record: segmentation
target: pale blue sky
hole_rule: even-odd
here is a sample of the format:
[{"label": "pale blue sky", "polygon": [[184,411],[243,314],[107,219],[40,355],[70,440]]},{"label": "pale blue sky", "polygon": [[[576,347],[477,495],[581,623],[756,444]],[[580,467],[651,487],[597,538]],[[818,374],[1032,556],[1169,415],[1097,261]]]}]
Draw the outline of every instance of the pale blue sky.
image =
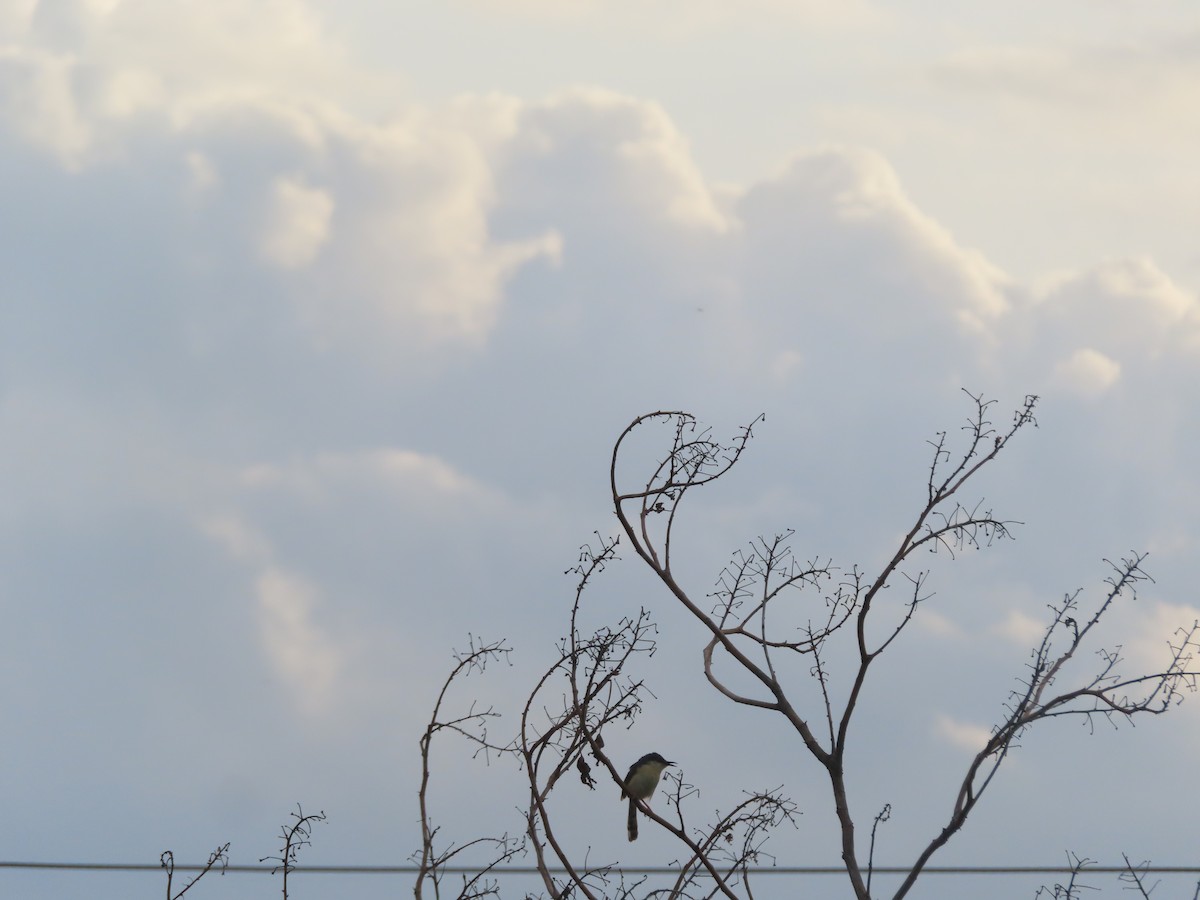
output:
[{"label": "pale blue sky", "polygon": [[[297,801],[330,814],[305,858],[323,863],[402,863],[416,846],[416,740],[452,651],[471,633],[512,639],[515,666],[480,689],[510,716],[563,630],[577,546],[614,525],[605,500],[610,443],[635,415],[658,408],[689,408],[723,434],[766,412],[745,466],[691,509],[680,544],[691,589],[708,592],[730,553],[757,535],[794,526],[798,554],[869,567],[885,558],[921,499],[929,437],[964,420],[963,387],[997,398],[1000,422],[1027,392],[1043,395],[1039,430],[1023,435],[977,488],[1001,513],[1024,522],[1016,541],[954,563],[935,559],[934,599],[865,702],[854,802],[864,823],[887,801],[896,812],[879,857],[899,865],[941,825],[972,737],[987,729],[1027,658],[1030,628],[1065,591],[1100,586],[1104,558],[1147,549],[1156,583],[1111,622],[1134,667],[1196,615],[1200,422],[1200,221],[1200,14],[1185,2],[942,3],[608,2],[303,3],[299,0],[0,0],[0,643],[0,859],[155,861],[165,847],[191,861],[227,839],[243,864],[272,852],[278,825]],[[1114,864],[1120,855],[1192,864],[1199,702],[1169,716],[1090,737],[1068,724],[1033,733],[940,864],[1055,864],[1068,849]],[[655,749],[683,763],[707,810],[751,789],[787,783],[805,815],[774,849],[782,863],[836,864],[828,791],[781,729],[746,710],[731,710],[698,678],[702,635],[628,557],[595,587],[596,612],[655,611],[663,647],[643,674],[661,701],[610,746],[621,760]],[[505,766],[484,769],[450,746],[434,780],[439,819],[464,840],[476,826],[513,829],[520,785]],[[655,865],[676,858],[661,835],[627,846],[615,796],[565,795],[570,840],[606,859]],[[278,886],[234,875],[195,889],[210,898],[257,896]],[[157,881],[91,878],[88,896],[153,895]],[[64,882],[0,872],[28,896],[55,896]],[[745,782],[729,779],[730,761],[746,758]]]}]

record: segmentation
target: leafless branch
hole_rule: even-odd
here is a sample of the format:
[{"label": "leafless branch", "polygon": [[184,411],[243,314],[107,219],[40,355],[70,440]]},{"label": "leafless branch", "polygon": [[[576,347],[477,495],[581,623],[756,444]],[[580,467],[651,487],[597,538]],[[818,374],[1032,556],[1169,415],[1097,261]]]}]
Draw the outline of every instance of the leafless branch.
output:
[{"label": "leafless branch", "polygon": [[[641,710],[646,688],[642,682],[622,674],[635,656],[654,654],[656,628],[645,609],[614,626],[601,626],[587,634],[580,622],[583,595],[593,580],[616,556],[617,540],[600,537],[598,548],[582,547],[578,564],[568,572],[578,576],[567,636],[559,645],[557,657],[537,682],[523,708],[517,747],[529,785],[529,804],[526,811],[526,832],[548,895],[559,899],[572,889],[591,899],[607,886],[612,866],[578,866],[556,837],[549,810],[548,797],[560,779],[575,769],[584,784],[594,789],[595,780],[584,755],[589,752],[619,787],[622,780],[603,749],[602,731],[611,724],[631,725]],[[551,873],[550,855],[567,873],[566,887],[557,883]]]},{"label": "leafless branch", "polygon": [[283,843],[278,856],[269,856],[260,858],[259,862],[276,861],[280,864],[271,873],[282,871],[282,892],[285,900],[288,898],[288,875],[295,867],[298,853],[301,848],[311,844],[311,828],[315,823],[327,821],[323,811],[316,814],[304,814],[300,805],[297,803],[297,811],[289,814],[295,821],[289,825],[285,823],[280,831]]},{"label": "leafless branch", "polygon": [[[443,720],[440,711],[451,680],[508,651],[502,644],[472,646],[444,685],[421,746],[425,764],[420,798],[424,836],[421,880],[429,875],[438,896],[439,868],[462,847],[435,853],[426,807],[429,741],[439,730],[452,730],[476,744],[478,753],[517,753],[529,786],[524,829],[548,898],[632,898],[646,879],[628,880],[617,864],[578,861],[555,831],[552,792],[567,776],[594,790],[606,777],[623,796],[623,776],[605,750],[605,730],[632,727],[652,693],[633,669],[656,652],[656,628],[645,608],[609,624],[585,626],[583,595],[626,542],[700,627],[704,676],[717,692],[735,703],[780,714],[827,776],[841,840],[842,859],[856,900],[871,900],[877,830],[892,814],[889,803],[875,817],[863,866],[844,764],[854,720],[876,659],[899,640],[932,594],[932,569],[915,565],[917,550],[951,557],[1010,538],[1017,524],[978,500],[961,500],[964,488],[1024,427],[1035,426],[1036,395],[1026,396],[1003,428],[991,421],[994,402],[966,392],[972,408],[960,435],[936,435],[923,498],[887,560],[873,572],[835,567],[829,558],[796,556],[791,530],[756,538],[732,555],[708,596],[698,599],[673,568],[674,529],[684,496],[725,476],[741,459],[761,415],[723,443],[687,412],[661,411],[638,417],[618,436],[610,463],[611,500],[621,529],[619,538],[599,538],[580,552],[567,633],[524,703],[514,744],[497,744],[486,736],[491,708]],[[991,737],[968,765],[944,824],[921,850],[892,897],[904,898],[935,853],[959,831],[1026,730],[1044,719],[1075,715],[1090,726],[1164,712],[1196,688],[1200,621],[1172,638],[1170,662],[1159,672],[1124,675],[1120,645],[1097,646],[1098,625],[1116,602],[1135,599],[1145,556],[1137,553],[1113,563],[1102,595],[1084,611],[1079,590],[1050,607],[1050,622]],[[747,794],[745,800],[704,827],[689,826],[686,813],[699,791],[672,772],[665,812],[637,800],[639,810],[687,848],[673,885],[652,890],[647,897],[753,899],[749,866],[772,860],[763,847],[768,834],[800,813],[780,789]],[[795,703],[785,678],[799,671],[814,680],[820,699],[815,724]],[[1072,855],[1071,879],[1037,894],[1072,900],[1085,888],[1079,878],[1092,861]],[[657,435],[667,448],[646,459],[642,438]],[[478,882],[459,897],[495,894],[494,882]],[[1127,863],[1128,877],[1148,897],[1142,869]],[[829,665],[838,647],[849,666]],[[1080,653],[1086,640],[1096,651],[1087,659]],[[504,837],[499,858],[513,851]]]},{"label": "leafless branch", "polygon": [[[991,418],[994,402],[967,392],[972,408],[959,442],[944,432],[936,436],[927,476],[925,503],[907,528],[893,554],[872,579],[853,569],[834,583],[837,571],[828,560],[799,564],[790,548],[791,532],[757,540],[736,554],[719,576],[711,608],[696,603],[672,570],[672,528],[684,495],[725,475],[740,459],[759,417],[724,445],[685,412],[659,412],[635,419],[615,443],[610,470],[612,500],[619,520],[636,553],[707,632],[703,653],[705,676],[717,691],[736,703],[779,713],[789,721],[813,757],[828,773],[842,836],[843,858],[857,898],[865,900],[871,895],[857,857],[855,827],[847,796],[843,760],[851,724],[874,660],[897,640],[928,596],[928,570],[911,571],[912,556],[918,550],[958,552],[986,547],[1011,535],[1015,522],[996,514],[980,500],[967,503],[957,498],[964,486],[1024,428],[1035,425],[1036,396],[1028,395],[1005,427],[997,427]],[[1050,687],[1112,602],[1146,577],[1137,555],[1114,566],[1108,593],[1083,626],[1077,625],[1076,595],[1053,608],[1053,620],[1021,691],[1014,692],[1005,720],[969,768],[948,821],[919,856],[895,897],[904,897],[934,852],[959,830],[1022,732],[1038,720],[1065,715],[1110,718],[1165,711],[1196,685],[1189,666],[1196,647],[1196,626],[1175,636],[1173,663],[1162,672],[1123,678],[1118,675],[1119,648],[1101,649],[1099,671],[1071,690],[1051,695]],[[778,652],[812,655],[808,671],[818,684],[828,736],[825,744],[789,699],[775,656]],[[635,435],[654,425],[666,425],[671,442],[666,453],[632,489],[622,486],[623,458]],[[858,661],[843,704],[835,709],[824,652],[831,639],[852,621]],[[908,600],[880,635],[874,614],[882,592],[899,577],[909,582]],[[734,689],[716,670],[719,655],[758,683],[762,692]],[[815,599],[825,610],[791,635],[779,631],[800,603],[812,608]],[[788,616],[770,614],[786,597]],[[1064,628],[1072,639],[1061,647]]]},{"label": "leafless branch", "polygon": [[[730,889],[740,885],[747,894],[751,894],[749,882],[750,867],[774,862],[774,857],[764,852],[764,844],[774,830],[785,823],[794,825],[799,812],[795,804],[777,789],[747,794],[744,800],[709,826],[694,832],[693,854],[681,863],[677,878],[670,889],[658,892],[673,897],[712,897],[720,889],[711,883],[711,867],[721,871],[722,880]],[[685,827],[680,800],[689,794],[689,787],[676,775],[669,802],[675,808],[680,830]]]},{"label": "leafless branch", "polygon": [[[829,563],[797,564],[787,543],[791,532],[758,541],[737,554],[718,579],[714,608],[707,610],[698,605],[674,575],[671,564],[671,532],[680,503],[689,490],[709,484],[726,474],[742,455],[758,419],[736,433],[731,443],[721,444],[688,413],[660,412],[637,418],[618,438],[611,458],[610,479],[614,509],[635,551],[709,634],[703,653],[706,678],[718,691],[736,703],[778,712],[789,721],[811,754],[828,772],[843,839],[843,857],[857,897],[870,896],[858,861],[842,763],[849,728],[872,662],[897,638],[927,595],[924,589],[926,573],[904,574],[900,568],[918,548],[958,550],[987,546],[997,539],[1009,536],[1012,524],[978,503],[968,507],[953,499],[962,486],[997,454],[1020,429],[1035,423],[1033,412],[1037,397],[1028,396],[1005,431],[998,431],[988,417],[994,402],[969,394],[974,409],[965,428],[966,448],[954,452],[945,433],[937,437],[927,479],[927,500],[886,566],[869,582],[856,568],[828,591],[835,571]],[[830,739],[825,746],[789,699],[771,654],[782,651],[814,656],[809,671],[819,684]],[[836,632],[853,620],[859,663],[844,706],[835,713],[821,650]],[[666,424],[672,437],[669,450],[634,490],[621,487],[622,454],[634,434],[653,424]],[[801,597],[806,589],[819,595],[826,612],[822,619],[813,618],[792,640],[768,631],[768,606],[784,596]],[[897,574],[903,574],[913,587],[904,612],[881,641],[871,644],[868,626],[877,597]],[[763,687],[764,693],[757,697],[731,688],[716,673],[714,662],[718,650]],[[757,650],[757,662],[742,642]],[[665,515],[665,526],[653,522]]]},{"label": "leafless branch", "polygon": [[464,876],[462,888],[457,895],[460,900],[496,894],[497,884],[488,876],[497,866],[525,852],[523,843],[508,836],[476,838],[462,844],[451,843],[440,849],[435,844],[440,827],[433,824],[429,804],[431,746],[435,736],[444,731],[456,734],[475,746],[475,755],[490,760],[493,755],[506,755],[516,752],[511,744],[500,744],[490,737],[487,725],[500,715],[491,707],[479,709],[473,701],[465,714],[443,718],[443,708],[452,685],[462,678],[485,673],[489,664],[508,662],[511,651],[504,640],[485,642],[469,634],[468,649],[454,653],[455,664],[440,689],[428,724],[419,741],[422,770],[418,799],[422,836],[422,848],[412,856],[419,868],[414,887],[415,900],[422,900],[427,880],[431,886],[435,900],[440,897],[444,869],[452,859],[470,848],[492,846],[491,859],[469,877]]},{"label": "leafless branch", "polygon": [[880,824],[889,820],[891,813],[891,804],[886,804],[875,817],[871,832],[870,844],[868,856],[868,862],[866,884],[869,894],[873,871],[873,863],[877,829]]},{"label": "leafless branch", "polygon": [[1058,883],[1050,887],[1044,886],[1040,887],[1035,895],[1035,900],[1045,897],[1055,900],[1079,900],[1082,890],[1099,890],[1094,887],[1080,883],[1079,878],[1087,867],[1095,865],[1095,861],[1072,853],[1068,853],[1068,860],[1070,867],[1069,881],[1065,884]]},{"label": "leafless branch", "polygon": [[167,878],[166,893],[167,900],[178,900],[192,888],[200,879],[220,863],[220,874],[224,875],[229,862],[228,851],[231,843],[227,842],[211,852],[205,864],[197,874],[191,879],[176,893],[172,893],[173,874],[175,866],[173,852],[169,850],[163,852],[160,857],[160,865],[165,870]]},{"label": "leafless branch", "polygon": [[1160,882],[1156,881],[1153,885],[1149,885],[1146,880],[1149,868],[1149,860],[1144,860],[1136,865],[1132,863],[1127,854],[1122,853],[1125,869],[1117,878],[1125,885],[1127,890],[1136,891],[1139,895],[1147,900]]},{"label": "leafless branch", "polygon": [[1067,595],[1060,604],[1050,604],[1051,622],[1037,647],[1033,649],[1027,675],[1006,704],[1007,717],[995,729],[989,742],[974,756],[961,785],[947,826],[924,850],[897,896],[903,896],[934,851],[960,829],[1022,734],[1038,721],[1063,716],[1078,716],[1093,728],[1098,716],[1114,725],[1143,713],[1160,714],[1182,700],[1184,691],[1196,691],[1197,673],[1189,668],[1197,648],[1198,623],[1177,633],[1170,662],[1162,671],[1123,679],[1116,670],[1121,660],[1119,649],[1101,648],[1095,652],[1100,662],[1094,675],[1086,676],[1078,687],[1055,694],[1049,690],[1118,597],[1136,598],[1136,585],[1150,578],[1140,567],[1146,555],[1135,554],[1110,565],[1113,571],[1104,581],[1108,588],[1082,627],[1078,624],[1080,591]]}]

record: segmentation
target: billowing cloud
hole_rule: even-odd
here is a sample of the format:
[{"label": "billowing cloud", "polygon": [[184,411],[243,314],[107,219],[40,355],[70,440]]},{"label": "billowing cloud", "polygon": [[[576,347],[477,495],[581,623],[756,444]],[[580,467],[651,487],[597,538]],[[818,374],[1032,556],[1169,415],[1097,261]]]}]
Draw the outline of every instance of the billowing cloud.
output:
[{"label": "billowing cloud", "polygon": [[335,643],[317,623],[315,617],[319,596],[313,585],[290,573],[271,566],[256,579],[260,635],[263,647],[280,680],[286,684],[299,708],[313,714],[327,711],[336,696],[338,679],[343,667],[342,654]]},{"label": "billowing cloud", "polygon": [[[1193,604],[1156,601],[1146,598],[1139,602],[1135,629],[1123,646],[1123,654],[1128,661],[1122,671],[1156,672],[1163,671],[1170,665],[1175,649],[1181,646],[1183,634],[1200,620],[1200,607]],[[1196,671],[1196,665],[1194,660],[1184,668]]]},{"label": "billowing cloud", "polygon": [[285,177],[276,179],[273,189],[272,208],[261,241],[262,254],[271,262],[283,268],[301,268],[311,263],[329,236],[330,222],[334,206],[333,198],[326,192]]},{"label": "billowing cloud", "polygon": [[0,47],[0,112],[10,128],[31,144],[54,155],[65,168],[76,169],[81,165],[92,143],[92,127],[79,107],[74,90],[74,82],[77,76],[75,61],[70,56],[55,54],[34,48]]},{"label": "billowing cloud", "polygon": [[272,551],[269,542],[265,536],[238,516],[230,514],[217,514],[204,517],[200,523],[201,532],[219,544],[236,560],[262,564],[269,561]]},{"label": "billowing cloud", "polygon": [[[779,240],[791,241],[790,258],[806,263],[835,264],[851,245],[869,244],[878,252],[875,291],[890,296],[862,297],[886,315],[889,324],[906,315],[895,295],[911,296],[938,316],[950,316],[960,325],[980,332],[1008,308],[1006,276],[979,253],[960,246],[948,231],[922,212],[905,194],[892,167],[880,155],[854,148],[832,148],[798,156],[782,175],[754,186],[737,206],[746,227],[761,231],[769,246],[783,252]],[[861,279],[862,273],[844,273]]]},{"label": "billowing cloud", "polygon": [[959,749],[972,753],[976,753],[983,748],[991,738],[993,733],[989,727],[969,724],[958,720],[946,714],[937,714],[934,729],[936,735]]},{"label": "billowing cloud", "polygon": [[958,641],[963,639],[967,636],[962,627],[951,619],[930,608],[924,608],[915,620],[917,627],[939,639],[954,640]]},{"label": "billowing cloud", "polygon": [[1048,622],[1038,619],[1018,609],[1009,609],[1002,620],[992,628],[993,632],[1013,642],[1019,646],[1031,648],[1036,646],[1045,634]]},{"label": "billowing cloud", "polygon": [[307,460],[253,465],[244,469],[239,480],[246,487],[258,490],[270,489],[281,490],[310,499],[328,498],[342,491],[373,493],[388,491],[412,501],[441,505],[451,501],[476,505],[493,503],[498,499],[494,491],[461,473],[439,458],[409,450],[382,448],[344,453],[326,452]]},{"label": "billowing cloud", "polygon": [[[329,101],[359,84],[307,5],[297,0],[277,0],[247,16],[238,4],[185,2],[167,12],[156,5],[130,0],[124,3],[63,8],[53,15],[44,3],[28,16],[22,43],[0,48],[0,130],[52,155],[69,171],[102,166],[109,181],[144,177],[126,156],[134,144],[178,161],[198,224],[212,229],[208,257],[228,266],[243,262],[227,252],[238,249],[277,269],[310,326],[327,341],[353,338],[365,345],[381,333],[413,350],[425,339],[479,341],[493,326],[504,282],[530,260],[556,258],[560,246],[551,230],[502,242],[489,235],[488,215],[494,193],[490,168],[473,134],[458,129],[454,118],[415,109],[391,124],[370,124],[336,112]],[[303,282],[286,282],[289,271],[305,270]],[[229,235],[230,217],[240,225]]]},{"label": "billowing cloud", "polygon": [[189,151],[184,154],[184,162],[187,174],[187,191],[201,198],[205,192],[217,186],[220,176],[212,162],[206,155],[197,151]]},{"label": "billowing cloud", "polygon": [[1177,284],[1145,256],[1104,262],[1088,270],[1053,276],[1039,287],[1037,312],[1040,328],[1053,329],[1055,339],[1066,339],[1069,330],[1079,343],[1109,354],[1118,353],[1128,347],[1158,357],[1171,344],[1194,343],[1200,328],[1200,304],[1194,295]]},{"label": "billowing cloud", "polygon": [[1110,388],[1120,376],[1120,364],[1094,349],[1085,348],[1075,352],[1070,358],[1056,365],[1052,380],[1054,385],[1087,397],[1098,396]]},{"label": "billowing cloud", "polygon": [[[557,261],[561,244],[551,228],[509,240],[496,240],[487,219],[494,202],[493,173],[476,134],[459,128],[453,107],[440,114],[418,110],[392,124],[368,125],[318,106],[255,102],[200,106],[191,111],[172,139],[186,160],[192,194],[203,184],[203,201],[194,214],[216,242],[226,241],[219,224],[232,214],[247,221],[262,221],[261,231],[245,233],[244,241],[257,247],[268,264],[283,269],[281,285],[319,341],[358,346],[379,358],[394,357],[398,347],[417,354],[427,341],[478,343],[493,329],[503,298],[503,284],[524,266],[536,260]],[[259,150],[246,154],[248,135],[255,134]],[[303,270],[303,277],[288,278],[287,270]]]},{"label": "billowing cloud", "polygon": [[514,111],[509,139],[497,149],[499,205],[497,216],[502,226],[530,231],[551,227],[562,236],[564,258],[588,266],[598,250],[645,254],[650,265],[655,257],[645,242],[653,240],[657,250],[667,253],[663,266],[679,259],[682,248],[730,231],[735,225],[695,166],[685,139],[659,105],[605,90],[575,87],[540,102],[519,105]]}]

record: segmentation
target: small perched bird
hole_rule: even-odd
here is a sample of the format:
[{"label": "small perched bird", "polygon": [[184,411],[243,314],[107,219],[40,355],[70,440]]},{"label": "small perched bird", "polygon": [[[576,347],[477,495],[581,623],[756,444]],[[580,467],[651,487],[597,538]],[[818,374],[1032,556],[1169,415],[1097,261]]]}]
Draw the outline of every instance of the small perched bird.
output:
[{"label": "small perched bird", "polygon": [[675,764],[659,754],[652,752],[637,760],[631,767],[624,781],[622,795],[629,797],[629,806],[627,832],[629,842],[638,838],[637,813],[637,800],[648,800],[653,795],[664,769]]}]

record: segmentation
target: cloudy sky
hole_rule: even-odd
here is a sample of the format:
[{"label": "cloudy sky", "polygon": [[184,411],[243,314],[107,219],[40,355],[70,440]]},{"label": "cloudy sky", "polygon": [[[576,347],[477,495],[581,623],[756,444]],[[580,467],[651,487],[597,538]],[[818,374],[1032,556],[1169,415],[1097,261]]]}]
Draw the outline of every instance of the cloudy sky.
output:
[{"label": "cloudy sky", "polygon": [[[265,857],[293,805],[328,813],[304,859],[319,864],[401,864],[416,847],[417,740],[453,651],[474,635],[509,639],[513,664],[466,688],[508,713],[507,728],[564,627],[577,547],[616,526],[604,496],[612,441],[633,417],[653,409],[689,409],[723,435],[765,412],[745,463],[688,511],[679,552],[688,587],[705,594],[732,552],[757,535],[794,527],[796,553],[869,568],[887,557],[921,501],[931,436],[965,421],[965,388],[995,399],[998,423],[1029,393],[1040,394],[1039,429],[1022,434],[974,488],[1002,515],[1024,522],[1015,541],[957,560],[931,558],[934,597],[869,689],[851,760],[859,822],[893,803],[876,857],[902,865],[943,825],[961,773],[1022,670],[1048,603],[1079,587],[1095,598],[1109,557],[1146,549],[1155,583],[1113,615],[1105,642],[1124,645],[1131,669],[1152,666],[1173,630],[1196,619],[1200,432],[1200,13],[1185,0],[953,3],[942,0],[452,0],[384,5],[360,0],[0,0],[0,798],[0,859],[153,862],[166,847],[193,861],[227,839],[238,864]],[[1113,865],[1121,855],[1193,865],[1200,701],[1132,728],[1088,730],[1060,721],[1028,736],[966,828],[934,862],[967,865],[1059,864],[1068,849]],[[608,740],[618,761],[659,749],[702,789],[697,818],[751,790],[786,783],[804,814],[772,847],[784,865],[837,865],[828,789],[778,722],[725,704],[698,676],[703,636],[628,554],[591,591],[597,616],[653,611],[663,648],[640,672],[659,697],[633,729]],[[519,783],[511,765],[483,766],[450,742],[439,753],[432,799],[449,835],[518,828]],[[662,865],[678,854],[661,834],[627,846],[616,793],[575,791],[560,812],[580,855]],[[6,872],[0,880],[27,895],[151,896],[159,877]],[[234,875],[195,888],[209,898],[264,896],[263,876]],[[323,882],[306,889],[376,896],[379,881]],[[1032,896],[1037,879],[986,884],[998,896]]]}]

